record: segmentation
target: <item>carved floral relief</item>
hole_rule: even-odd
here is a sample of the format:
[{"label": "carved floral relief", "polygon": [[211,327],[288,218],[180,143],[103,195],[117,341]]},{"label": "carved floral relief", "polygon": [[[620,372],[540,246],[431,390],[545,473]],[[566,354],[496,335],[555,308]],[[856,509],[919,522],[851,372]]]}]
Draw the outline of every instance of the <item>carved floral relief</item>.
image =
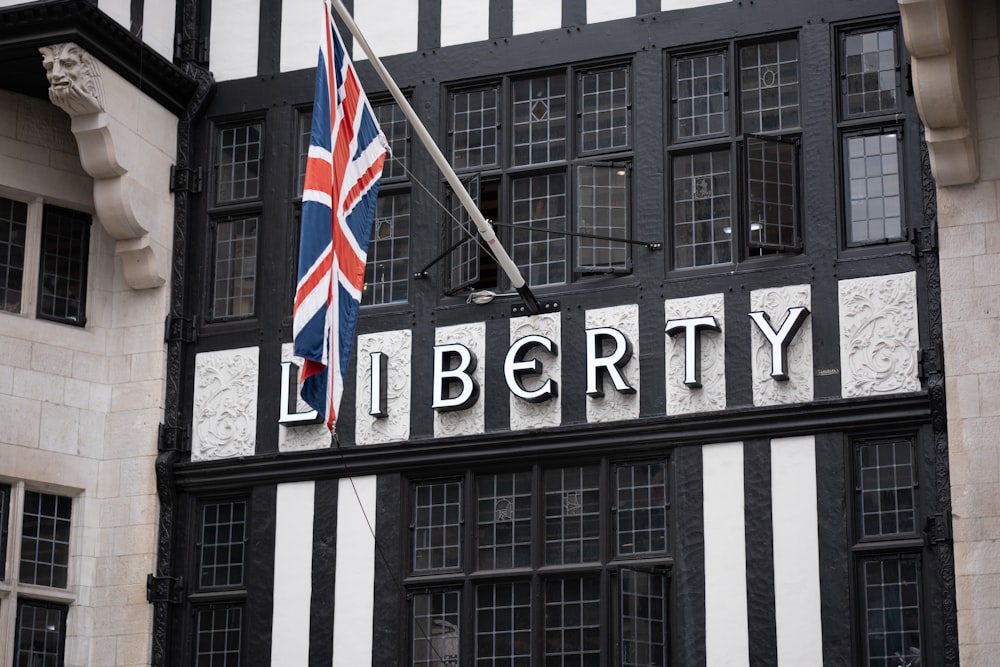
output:
[{"label": "carved floral relief", "polygon": [[469,408],[462,410],[434,412],[434,437],[444,437],[479,434],[485,432],[485,405],[487,401],[485,394],[485,340],[486,326],[484,321],[447,327],[437,328],[435,334],[435,344],[447,344],[459,341],[468,348],[478,361],[472,376],[478,384],[480,393],[477,401]]},{"label": "carved floral relief", "polygon": [[701,296],[666,300],[665,305],[665,321],[714,315],[722,332],[703,332],[700,339],[701,387],[691,388],[684,384],[685,344],[684,336],[671,336],[664,334],[666,349],[666,409],[668,415],[724,410],[726,405],[724,297],[721,293]]},{"label": "carved floral relief", "polygon": [[920,389],[917,365],[919,338],[915,272],[877,277],[845,280],[839,282],[840,338],[842,394],[846,398],[916,391]]},{"label": "carved floral relief", "polygon": [[[356,347],[357,365],[355,428],[355,442],[359,445],[377,444],[404,441],[409,438],[410,426],[412,371],[412,332],[408,330],[399,330],[359,336]],[[370,415],[371,367],[371,352],[383,352],[386,365],[386,416],[381,418]]]},{"label": "carved floral relief", "polygon": [[[535,349],[526,354],[525,359],[538,359],[542,366],[542,375],[535,378],[530,376],[524,379],[524,387],[534,389],[546,378],[550,378],[559,383],[557,396],[534,404],[510,394],[510,430],[520,430],[561,425],[561,353],[551,354],[543,350]],[[512,318],[510,324],[510,344],[528,335],[539,335],[548,338],[561,347],[561,320],[558,312],[527,317]]]},{"label": "carved floral relief", "polygon": [[[813,374],[812,317],[808,316],[797,331],[787,351],[788,380],[776,380],[770,376],[772,347],[755,324],[750,324],[751,344],[753,401],[755,406],[763,406],[809,402],[814,397]],[[769,316],[771,325],[776,331],[780,328],[790,308],[805,307],[812,311],[810,284],[751,291],[750,297],[751,311],[764,311]]]},{"label": "carved floral relief", "polygon": [[610,389],[606,390],[603,397],[586,397],[587,423],[629,420],[638,418],[640,407],[640,364],[638,310],[638,305],[633,304],[625,306],[588,310],[586,314],[586,329],[602,327],[612,328],[621,331],[632,344],[632,356],[623,368],[623,373],[629,383],[636,391],[630,394]]},{"label": "carved floral relief", "polygon": [[250,347],[198,354],[196,359],[192,417],[193,426],[192,441],[192,461],[210,460],[251,456],[255,451],[259,365],[259,347]]}]

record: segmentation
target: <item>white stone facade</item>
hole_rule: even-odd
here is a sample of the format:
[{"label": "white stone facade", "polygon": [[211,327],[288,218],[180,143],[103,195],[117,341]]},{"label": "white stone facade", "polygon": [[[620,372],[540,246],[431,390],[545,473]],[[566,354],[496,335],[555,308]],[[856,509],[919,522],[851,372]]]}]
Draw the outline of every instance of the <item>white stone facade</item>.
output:
[{"label": "white stone facade", "polygon": [[1000,37],[997,3],[992,0],[962,2],[900,1],[901,10],[910,5],[947,17],[947,25],[922,23],[904,18],[907,44],[919,66],[914,67],[920,115],[929,128],[929,138],[939,138],[936,155],[932,141],[932,166],[937,183],[937,191],[947,403],[960,657],[963,667],[995,666],[1000,648],[1000,443],[996,435],[1000,428],[1000,222]]},{"label": "white stone facade", "polygon": [[[19,490],[32,490],[72,498],[68,586],[52,599],[68,604],[65,666],[146,665],[150,661],[152,608],[146,599],[146,576],[155,570],[157,507],[155,472],[158,426],[163,420],[166,356],[163,321],[168,311],[168,286],[134,289],[126,274],[121,238],[114,238],[86,162],[102,158],[118,166],[130,204],[142,213],[140,224],[149,224],[145,244],[154,246],[158,270],[168,266],[172,234],[173,201],[168,189],[169,167],[175,158],[177,119],[125,81],[105,70],[102,78],[108,104],[99,114],[106,130],[119,139],[132,132],[123,145],[110,142],[100,158],[78,143],[70,115],[50,102],[0,90],[0,196],[29,204],[29,222],[25,264],[25,294],[18,312],[0,312],[0,404],[5,424],[0,430],[0,482]],[[91,214],[85,327],[36,319],[32,286],[37,286],[38,244],[42,206],[52,204]],[[0,664],[10,664],[18,594],[36,593],[0,582]],[[18,571],[9,549],[6,573]]]}]

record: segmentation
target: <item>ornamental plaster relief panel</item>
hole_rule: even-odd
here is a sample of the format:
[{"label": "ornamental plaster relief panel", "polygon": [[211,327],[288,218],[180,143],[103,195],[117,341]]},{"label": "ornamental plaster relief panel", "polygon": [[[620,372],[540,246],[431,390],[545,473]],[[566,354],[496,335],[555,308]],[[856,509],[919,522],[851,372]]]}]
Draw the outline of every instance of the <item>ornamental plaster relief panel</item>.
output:
[{"label": "ornamental plaster relief panel", "polygon": [[715,316],[721,332],[702,332],[700,336],[700,357],[701,387],[692,388],[684,384],[685,370],[685,335],[672,336],[664,334],[666,349],[666,410],[668,415],[687,414],[699,412],[725,410],[726,404],[725,348],[724,294],[712,294],[701,296],[667,300],[665,304],[665,321],[710,316]]},{"label": "ornamental plaster relief panel", "polygon": [[620,330],[632,344],[632,356],[622,369],[623,374],[631,387],[635,389],[635,393],[624,393],[610,388],[606,389],[603,397],[588,396],[586,400],[587,423],[629,420],[638,418],[640,406],[639,398],[640,392],[639,337],[638,304],[629,305],[590,310],[586,312],[585,321],[587,329],[606,327]]},{"label": "ornamental plaster relief panel", "polygon": [[[355,441],[357,445],[366,445],[405,441],[409,440],[412,386],[412,332],[408,330],[397,330],[359,336],[357,343],[357,369],[355,423]],[[372,360],[370,355],[374,352],[382,352],[386,378],[385,398],[386,416],[378,417],[371,415],[370,395],[372,384]]]},{"label": "ornamental plaster relief panel", "polygon": [[[549,400],[534,403],[518,398],[512,393],[510,397],[510,430],[523,430],[553,426],[559,426],[561,422],[561,392]],[[561,318],[559,313],[512,318],[510,322],[510,344],[529,335],[544,336],[561,346]],[[561,353],[549,354],[547,351],[535,348],[525,355],[525,360],[538,359],[542,366],[542,376],[522,376],[525,389],[536,390],[547,377],[561,384]]]},{"label": "ornamental plaster relief panel", "polygon": [[916,273],[911,272],[902,274],[839,281],[840,353],[842,394],[844,398],[909,392],[920,390],[920,382],[917,376],[917,364],[919,344],[916,284]]},{"label": "ornamental plaster relief panel", "polygon": [[[279,423],[278,432],[278,447],[280,452],[304,451],[330,448],[332,443],[332,437],[325,423],[311,424],[304,424],[293,426],[287,426]],[[293,362],[300,371],[303,364],[303,359],[294,355],[292,343],[284,343],[281,348],[281,362]],[[307,412],[312,410],[301,397],[299,390],[298,376],[296,375],[294,388],[295,406],[297,413]]]},{"label": "ornamental plaster relief panel", "polygon": [[485,338],[486,326],[484,322],[480,322],[437,328],[435,334],[435,345],[443,344],[460,343],[466,346],[477,360],[477,364],[472,376],[478,385],[480,393],[479,398],[472,406],[463,410],[445,411],[434,411],[434,437],[444,437],[479,434],[485,432]]},{"label": "ornamental plaster relief panel", "polygon": [[259,347],[250,347],[197,354],[195,365],[195,381],[193,398],[192,461],[214,460],[252,456],[255,451],[259,365]]},{"label": "ornamental plaster relief panel", "polygon": [[[809,402],[814,398],[813,372],[812,318],[808,315],[795,334],[787,350],[787,380],[777,380],[771,376],[772,346],[755,324],[751,324],[751,342],[753,400],[754,406],[766,406]],[[750,297],[751,311],[767,313],[773,330],[779,330],[791,308],[804,307],[811,311],[811,285],[806,284],[751,291]]]}]

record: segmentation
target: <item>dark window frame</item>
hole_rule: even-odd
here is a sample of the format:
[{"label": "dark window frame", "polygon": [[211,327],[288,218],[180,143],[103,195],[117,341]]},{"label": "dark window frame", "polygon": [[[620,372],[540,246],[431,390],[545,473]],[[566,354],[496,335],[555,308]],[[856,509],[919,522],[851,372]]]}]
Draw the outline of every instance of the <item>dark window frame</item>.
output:
[{"label": "dark window frame", "polygon": [[[634,65],[631,59],[616,58],[598,62],[582,62],[446,86],[444,107],[448,153],[461,180],[480,177],[480,196],[473,195],[487,219],[495,223],[495,232],[531,287],[567,289],[590,277],[631,274],[632,252],[629,242],[635,233],[635,208],[631,169],[635,155]],[[579,169],[588,167],[603,168],[614,164],[618,175],[626,180],[622,243],[592,239],[590,244],[606,243],[609,257],[623,255],[622,262],[581,264],[588,232],[581,217],[582,188]],[[459,223],[449,221],[446,254],[451,255],[446,273],[446,295],[479,289],[509,291],[512,286],[485,251],[472,249],[480,243],[478,233],[452,192],[449,206]],[[466,165],[456,159],[455,96],[482,90],[495,91],[497,102],[495,160],[487,164]],[[515,129],[516,104],[527,105],[514,99],[516,86],[560,79],[563,88],[544,102],[561,104],[562,135],[555,143],[542,141],[541,137],[516,144]],[[619,72],[624,75],[624,87],[614,87],[611,92],[624,90],[624,104],[615,103],[603,112],[625,115],[625,142],[590,148],[583,146],[587,109],[585,77],[611,74],[611,86]],[[560,228],[549,233],[544,223],[534,223],[534,211],[518,223],[514,191],[518,180],[550,177],[561,175],[562,187],[553,194],[520,200],[545,211],[544,220],[558,220]],[[546,156],[519,160],[514,153],[519,146],[545,145]],[[548,118],[537,117],[517,124],[532,138],[536,123],[547,127]],[[456,274],[458,266],[471,261],[479,268]],[[614,132],[616,125],[599,131]],[[561,153],[552,157],[553,146]]]},{"label": "dark window frame", "polygon": [[[210,171],[207,222],[207,229],[205,253],[207,272],[204,288],[204,303],[205,321],[211,324],[254,320],[260,317],[259,284],[262,273],[262,254],[260,245],[264,223],[264,193],[269,172],[266,158],[268,134],[264,114],[257,114],[238,118],[217,119],[210,124]],[[252,304],[249,312],[216,311],[217,303],[227,304],[248,298],[244,295],[229,295],[220,297],[217,291],[219,287],[220,261],[218,254],[218,235],[220,226],[243,220],[256,219],[254,243],[253,275],[240,274],[244,279],[252,282],[249,298]],[[256,126],[258,134],[258,157],[256,161],[256,196],[237,197],[226,199],[220,196],[221,182],[219,172],[223,164],[220,160],[223,134],[227,131]],[[223,261],[235,262],[241,259],[229,257]]]},{"label": "dark window frame", "polygon": [[[804,253],[804,220],[802,203],[805,183],[800,148],[804,130],[801,95],[803,90],[802,45],[797,32],[780,32],[747,39],[735,39],[665,52],[665,147],[667,208],[668,270],[674,272],[731,270],[745,263],[771,258],[795,258]],[[785,164],[780,184],[790,181],[792,192],[783,209],[792,221],[771,225],[754,223],[750,218],[756,202],[752,198],[749,145],[754,142],[773,142],[791,147],[791,159]],[[682,96],[676,73],[683,62],[722,56],[722,90],[715,93],[722,101],[722,110],[713,111],[709,96],[704,95],[706,114],[721,114],[723,127],[692,134],[682,134],[676,109],[680,101],[691,99],[693,105],[698,98]],[[762,124],[760,84],[744,87],[743,70],[743,56],[745,49],[756,48],[758,58],[763,45],[775,46],[776,70],[768,87],[777,89],[778,106],[768,108],[777,112],[777,128],[747,127],[747,113],[756,113],[757,125]],[[709,173],[677,177],[679,160],[690,159],[693,168],[697,156],[715,155],[728,152],[727,192],[720,196],[713,195],[716,184],[723,174],[714,163]],[[785,110],[792,108],[782,101],[781,64],[795,62],[795,112],[786,119]],[[719,203],[728,202],[728,215],[703,217],[705,196]],[[782,61],[779,55],[785,43],[795,44],[795,61]],[[743,97],[755,89],[757,93],[757,109],[744,109]],[[687,202],[692,217],[680,226],[678,203]],[[778,229],[778,241],[754,238],[754,232]],[[699,261],[699,248],[711,249],[710,258],[702,252]],[[690,191],[690,199],[678,199],[678,194]],[[703,234],[709,221],[712,234],[708,238]],[[781,231],[790,227],[790,238]]]},{"label": "dark window frame", "polygon": [[[56,661],[52,664],[62,665],[65,654],[66,627],[69,605],[55,602],[40,600],[24,596],[18,596],[16,603],[16,614],[14,644],[12,648],[12,656],[15,664],[21,664],[20,660],[22,649],[21,645],[24,617],[24,608],[28,607],[55,612],[59,613],[59,624],[54,630],[43,629],[43,634],[54,634],[56,641],[55,653],[47,652],[43,656],[47,658],[54,657]],[[32,649],[26,652],[29,659],[39,655],[33,644]]]},{"label": "dark window frame", "polygon": [[[909,55],[906,50],[898,17],[891,17],[886,19],[845,24],[835,27],[832,59],[834,86],[835,153],[837,161],[839,224],[839,236],[842,250],[852,252],[876,251],[885,246],[899,245],[909,241],[911,226],[920,223],[919,216],[907,200],[907,193],[919,191],[919,185],[912,182],[919,169],[913,164],[918,158],[915,142],[917,117],[911,91],[904,74]],[[898,223],[899,235],[884,234],[857,239],[852,234],[852,203],[850,159],[846,143],[850,137],[894,134],[897,140],[896,163],[896,186],[898,190],[894,196],[899,202]],[[895,102],[893,108],[851,113],[845,110],[847,86],[845,41],[852,36],[874,33],[886,30],[893,31],[895,58],[893,67]],[[870,175],[863,174],[861,179],[867,182]],[[883,215],[882,224],[884,228],[886,219]]]},{"label": "dark window frame", "polygon": [[[675,468],[669,456],[636,459],[604,457],[562,466],[542,463],[504,471],[466,470],[453,476],[410,480],[403,515],[410,517],[403,582],[408,594],[410,616],[407,664],[428,665],[446,655],[460,655],[461,664],[471,664],[481,647],[508,642],[520,643],[523,659],[546,654],[547,633],[566,630],[574,637],[583,625],[561,628],[544,611],[566,604],[591,616],[595,631],[568,653],[590,652],[613,664],[632,664],[625,657],[626,647],[668,659],[672,632],[670,571],[673,565]],[[452,524],[458,534],[452,545],[460,559],[437,568],[416,569],[417,532],[421,529],[414,502],[419,488],[456,484],[460,506]],[[647,511],[662,511],[662,522],[652,524],[664,533],[662,543],[653,540],[648,548],[634,548],[643,541],[624,544],[620,538],[645,534],[639,510],[626,515],[626,492]],[[591,578],[598,591],[584,607],[551,598],[552,586],[579,585]],[[516,613],[515,625],[498,633],[478,625],[483,617],[477,600],[484,595],[497,602],[491,613]],[[640,611],[641,605],[630,604],[640,598],[661,602],[661,613]],[[589,547],[579,550],[577,520],[594,539]],[[637,626],[649,623],[663,643],[646,641]],[[516,590],[521,590],[520,613],[501,601]],[[524,524],[528,524],[530,555],[514,553],[524,542]],[[629,517],[636,518],[635,531],[621,532],[618,525]],[[498,547],[511,553],[498,559]],[[634,588],[626,590],[625,581],[633,581]],[[621,640],[629,632],[633,642]],[[554,497],[559,507],[550,506]]]},{"label": "dark window frame", "polygon": [[[897,583],[900,594],[910,582],[916,590],[915,600],[917,617],[915,633],[919,636],[917,650],[923,652],[921,664],[929,664],[927,624],[931,611],[928,574],[924,571],[927,563],[925,524],[928,518],[927,511],[920,500],[920,483],[925,474],[920,463],[921,435],[912,432],[849,438],[848,457],[850,487],[848,502],[852,545],[851,550],[856,662],[860,665],[882,665],[881,656],[871,657],[872,641],[882,641],[885,637],[871,623],[885,620],[897,611],[900,618],[904,615],[903,597],[899,598],[899,607],[868,607],[873,602],[885,602],[893,593],[892,584]],[[912,530],[886,532],[872,535],[865,532],[863,493],[879,491],[881,501],[896,502],[882,495],[885,466],[879,467],[877,487],[871,487],[872,475],[863,476],[863,449],[898,445],[908,447],[912,497]],[[901,569],[904,562],[912,562],[913,582],[869,579],[871,564],[897,563]],[[868,595],[872,587],[885,593],[881,598],[873,599]]]}]

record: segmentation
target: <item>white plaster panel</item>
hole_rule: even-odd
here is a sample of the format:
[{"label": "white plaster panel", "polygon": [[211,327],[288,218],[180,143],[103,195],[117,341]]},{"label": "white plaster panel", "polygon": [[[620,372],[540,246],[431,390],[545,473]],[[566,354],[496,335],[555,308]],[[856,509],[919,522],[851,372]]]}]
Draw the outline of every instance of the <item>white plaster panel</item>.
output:
[{"label": "white plaster panel", "polygon": [[731,0],[661,0],[661,11],[667,11],[697,7],[706,5],[719,4],[733,1]]},{"label": "white plaster panel", "polygon": [[176,0],[146,0],[143,9],[143,16],[142,37],[147,44],[161,55],[169,60],[173,60],[174,40],[174,32],[176,16]]},{"label": "white plaster panel", "polygon": [[283,0],[281,7],[281,25],[279,65],[280,71],[284,72],[317,67],[322,33],[324,26],[325,4],[313,0]]},{"label": "white plaster panel", "polygon": [[467,409],[443,412],[435,411],[434,418],[434,437],[443,437],[484,433],[485,427],[485,342],[486,324],[481,322],[437,328],[435,334],[435,344],[460,343],[466,346],[476,358],[477,364],[472,376],[479,385],[479,396],[477,401]]},{"label": "white plaster panel", "polygon": [[513,0],[513,35],[522,34],[545,30],[561,28],[562,22],[562,0]]},{"label": "white plaster panel", "polygon": [[703,472],[705,588],[705,638],[707,667],[747,667],[749,663],[748,613],[747,604],[745,533],[744,447],[741,442],[709,444],[702,447]]},{"label": "white plaster panel", "polygon": [[685,334],[679,334],[672,337],[664,334],[666,349],[666,409],[668,415],[724,410],[726,405],[725,347],[724,294],[712,294],[701,296],[667,300],[665,304],[665,322],[670,320],[709,316],[715,317],[722,332],[701,332],[701,388],[691,388],[684,384],[685,344]]},{"label": "white plaster panel", "polygon": [[[764,406],[808,402],[814,398],[813,377],[812,315],[808,315],[789,345],[787,353],[788,380],[776,380],[770,376],[772,347],[755,323],[751,322],[751,344],[753,400],[755,406]],[[805,307],[812,311],[810,285],[806,284],[752,291],[750,296],[751,312],[763,311],[768,315],[772,329],[778,330],[784,322],[790,308]]]},{"label": "white plaster panel", "polygon": [[441,46],[446,46],[485,40],[489,39],[489,0],[441,0]]},{"label": "white plaster panel", "polygon": [[[419,3],[412,0],[366,0],[355,4],[354,19],[375,55],[381,58],[390,55],[417,51],[418,9]],[[353,59],[358,60],[367,59],[359,44],[355,41],[353,49]]]},{"label": "white plaster panel", "polygon": [[309,636],[311,620],[310,610],[312,586],[313,529],[315,481],[278,484],[276,491],[274,567],[271,664],[276,667],[280,665],[306,665],[309,660]]},{"label": "white plaster panel", "polygon": [[549,377],[559,384],[558,394],[551,399],[540,403],[531,403],[521,399],[510,393],[510,429],[521,430],[561,425],[561,361],[562,357],[561,318],[559,312],[526,317],[512,318],[510,322],[510,344],[528,335],[541,335],[554,341],[559,347],[556,354],[552,355],[543,350],[534,350],[527,354],[526,359],[538,359],[542,365],[542,376],[525,378],[524,385],[526,389],[533,390],[537,388]]},{"label": "white plaster panel", "polygon": [[98,7],[102,12],[106,14],[128,30],[130,30],[131,0],[99,0]]},{"label": "white plaster panel", "polygon": [[588,23],[593,23],[610,20],[635,16],[636,12],[636,4],[635,0],[587,0],[586,7],[586,15]]},{"label": "white plaster panel", "polygon": [[[280,452],[313,450],[330,448],[332,444],[332,438],[330,432],[325,423],[305,424],[294,426],[278,425],[278,446]],[[304,363],[303,359],[293,355],[293,343],[284,343],[281,349],[281,362],[292,361],[301,369]],[[296,399],[296,412],[304,412],[312,410],[301,397],[297,382],[295,391]]]},{"label": "white plaster panel", "polygon": [[[357,370],[355,416],[355,442],[359,445],[377,444],[404,441],[409,438],[410,431],[412,372],[412,332],[408,329],[357,336]],[[383,351],[387,367],[386,406],[387,416],[379,418],[371,415],[370,395],[371,387],[371,352]]]},{"label": "white plaster panel", "polygon": [[210,68],[217,82],[257,76],[258,56],[260,0],[245,0],[241,2],[212,2],[212,10],[210,34]]},{"label": "white plaster panel", "polygon": [[632,356],[623,368],[623,373],[629,385],[635,389],[634,393],[629,394],[616,391],[611,383],[605,383],[605,395],[601,397],[586,396],[587,423],[629,420],[638,418],[640,406],[640,365],[638,304],[588,310],[585,316],[585,325],[587,329],[603,327],[613,328],[621,331],[632,344]]},{"label": "white plaster panel", "polygon": [[259,367],[259,347],[250,347],[197,354],[195,362],[195,378],[193,398],[192,452],[191,457],[194,461],[233,458],[253,455],[255,450]]},{"label": "white plaster panel", "polygon": [[771,440],[771,463],[773,554],[777,655],[779,665],[823,665],[819,561],[815,442],[813,435]]},{"label": "white plaster panel", "polygon": [[353,667],[372,664],[375,562],[376,475],[341,479],[339,483],[337,511],[337,556],[336,560],[333,629],[333,667]]},{"label": "white plaster panel", "polygon": [[920,387],[917,364],[919,344],[916,281],[916,272],[839,281],[840,354],[842,394],[844,398],[918,391]]}]

